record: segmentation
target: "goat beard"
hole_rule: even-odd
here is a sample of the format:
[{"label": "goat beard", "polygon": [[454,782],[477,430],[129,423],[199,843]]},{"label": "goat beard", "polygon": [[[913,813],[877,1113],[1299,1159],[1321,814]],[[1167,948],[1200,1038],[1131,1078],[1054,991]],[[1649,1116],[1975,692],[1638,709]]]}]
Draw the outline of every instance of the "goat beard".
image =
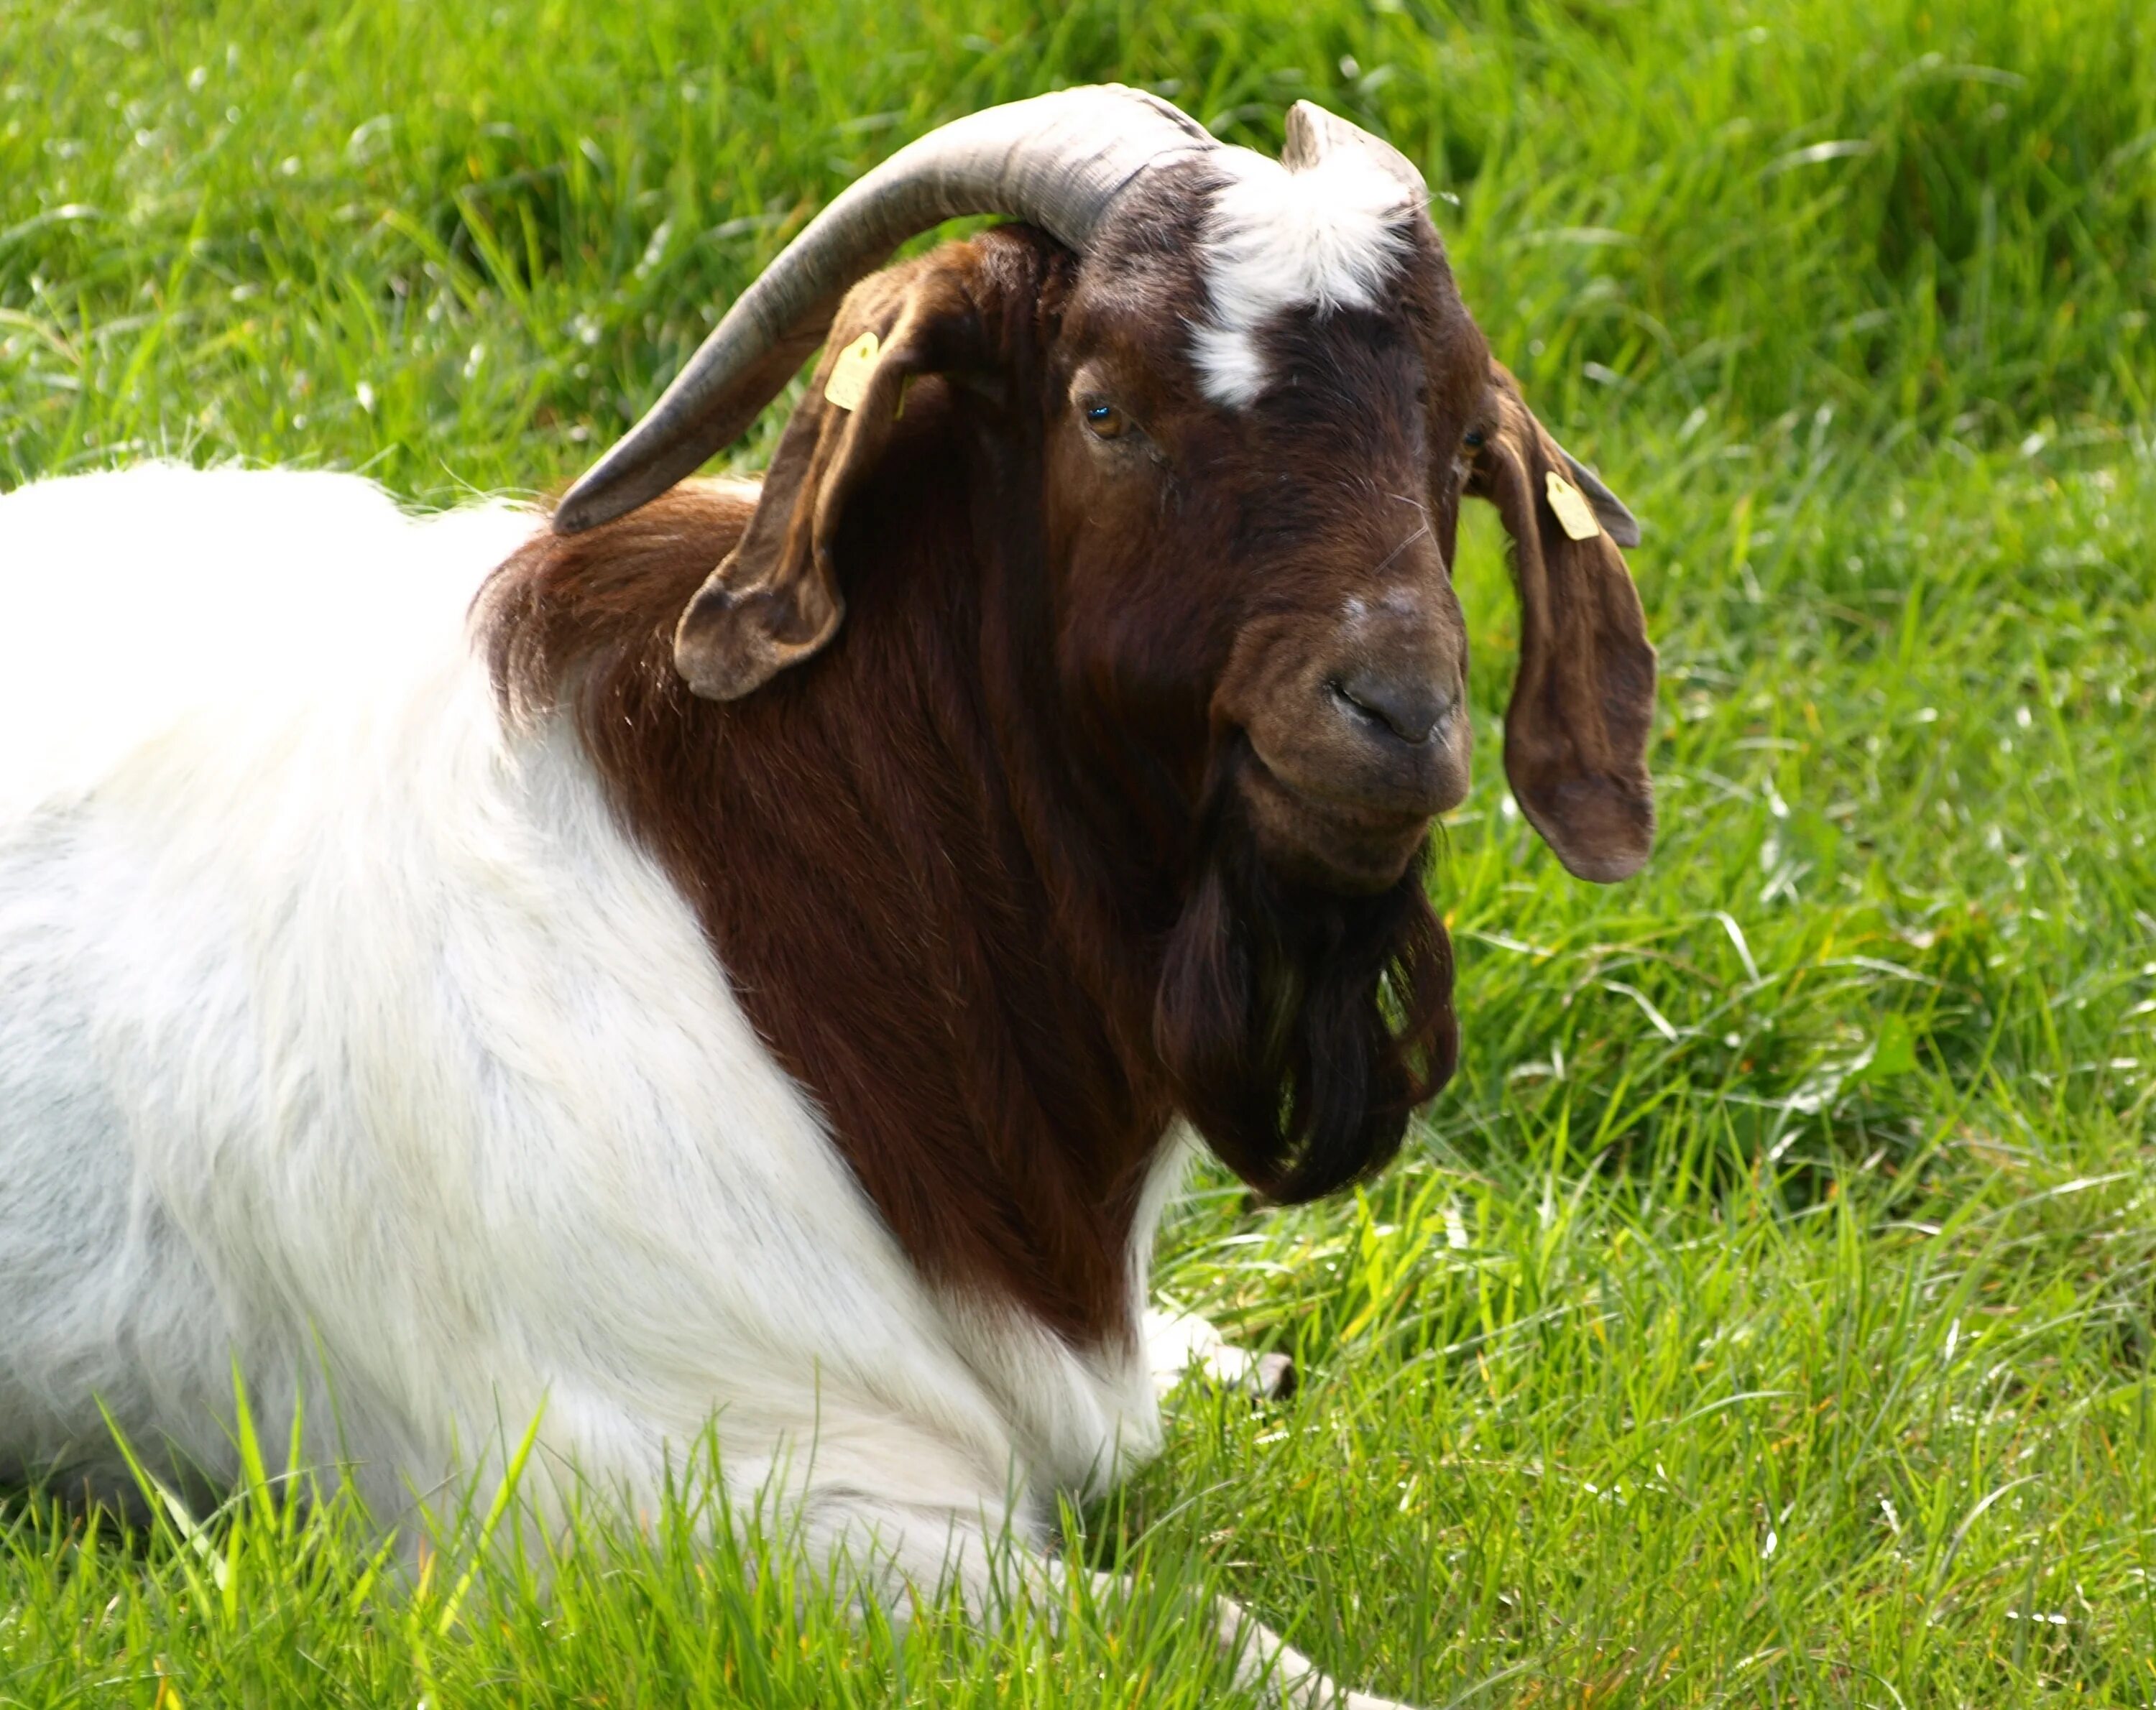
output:
[{"label": "goat beard", "polygon": [[1183,1113],[1242,1180],[1276,1202],[1296,1203],[1320,1197],[1380,1170],[1398,1152],[1410,1113],[1450,1078],[1458,1055],[1450,944],[1424,891],[1428,844],[1393,888],[1372,896],[1334,893],[1284,880],[1265,864],[1224,779],[1208,791],[1199,870],[1169,939],[1154,1003],[1153,1041]]}]

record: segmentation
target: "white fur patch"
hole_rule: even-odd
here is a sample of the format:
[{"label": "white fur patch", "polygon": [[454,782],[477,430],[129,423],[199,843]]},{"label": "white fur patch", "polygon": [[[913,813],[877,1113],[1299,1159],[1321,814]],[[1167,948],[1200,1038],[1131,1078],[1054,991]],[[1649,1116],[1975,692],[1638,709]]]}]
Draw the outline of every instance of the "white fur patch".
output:
[{"label": "white fur patch", "polygon": [[1251,151],[1232,147],[1214,156],[1234,176],[1214,194],[1202,260],[1210,300],[1211,323],[1194,327],[1194,353],[1207,397],[1226,407],[1245,407],[1263,392],[1268,376],[1256,335],[1281,312],[1308,305],[1324,315],[1344,307],[1373,307],[1384,281],[1407,251],[1410,192],[1380,164],[1354,150],[1335,151],[1314,166],[1296,173]]},{"label": "white fur patch", "polygon": [[[1015,1311],[946,1299],[924,1284],[848,1171],[812,1103],[756,1034],[681,893],[619,826],[573,732],[557,719],[506,727],[465,617],[479,581],[537,525],[501,504],[416,519],[352,475],[151,467],[30,484],[0,503],[0,1476],[59,1467],[129,1490],[106,1421],[215,1477],[234,1476],[234,1359],[275,1441],[302,1404],[319,1462],[352,1457],[379,1520],[505,1449],[543,1403],[537,1464],[580,1467],[598,1489],[649,1495],[716,1416],[728,1484],[745,1500],[783,1474],[813,1544],[880,1533],[932,1587],[954,1530],[1050,1515],[1055,1489],[1096,1489],[1162,1441],[1150,1376],[1136,1348],[1080,1351]],[[1127,1261],[1141,1289],[1154,1220],[1181,1160],[1172,1153],[1150,1182]]]}]

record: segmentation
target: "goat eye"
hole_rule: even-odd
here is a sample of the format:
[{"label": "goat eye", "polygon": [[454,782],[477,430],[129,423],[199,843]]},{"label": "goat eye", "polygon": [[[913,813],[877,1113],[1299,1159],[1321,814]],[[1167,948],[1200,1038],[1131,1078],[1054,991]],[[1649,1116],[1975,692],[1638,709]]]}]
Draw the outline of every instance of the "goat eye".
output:
[{"label": "goat eye", "polygon": [[1122,437],[1131,427],[1128,419],[1122,411],[1111,404],[1095,400],[1085,405],[1082,410],[1083,418],[1088,428],[1096,437],[1104,439],[1113,439]]},{"label": "goat eye", "polygon": [[1463,435],[1463,445],[1471,451],[1480,449],[1486,443],[1485,433],[1479,428],[1471,428]]}]

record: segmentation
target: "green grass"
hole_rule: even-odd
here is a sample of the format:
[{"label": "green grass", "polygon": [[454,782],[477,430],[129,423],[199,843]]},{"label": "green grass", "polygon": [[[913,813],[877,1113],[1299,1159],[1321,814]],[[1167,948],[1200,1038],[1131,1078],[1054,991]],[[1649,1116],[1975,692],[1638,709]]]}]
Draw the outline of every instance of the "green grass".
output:
[{"label": "green grass", "polygon": [[582,1538],[551,1589],[444,1567],[416,1588],[366,1569],[371,1543],[336,1511],[245,1500],[196,1541],[69,1530],[26,1503],[0,1528],[0,1704],[1201,1703],[1225,1687],[1178,1593],[1209,1575],[1354,1680],[1434,1705],[1970,1705],[2156,1702],[2156,1175],[2147,1143],[2156,1073],[2156,13],[2139,0],[1830,0],[1319,3],[803,5],[110,4],[0,0],[0,484],[150,453],[365,467],[418,501],[565,482],[650,398],[726,300],[848,177],[941,117],[1059,83],[1114,76],[1160,86],[1234,139],[1275,146],[1285,103],[1306,93],[1391,136],[1426,168],[1468,300],[1545,417],[1650,522],[1635,563],[1665,663],[1658,854],[1641,879],[1606,892],[1568,880],[1509,808],[1493,759],[1515,624],[1486,518],[1464,555],[1483,765],[1435,881],[1460,949],[1465,1064],[1394,1171],[1360,1200],[1261,1216],[1216,1183],[1173,1221],[1162,1258],[1168,1292],[1301,1357],[1302,1394],[1265,1409],[1185,1394],[1164,1459],[1112,1508],[1072,1520],[1075,1549],[1142,1568],[1137,1607],[977,1636],[946,1612],[898,1641],[687,1544],[684,1513]]}]

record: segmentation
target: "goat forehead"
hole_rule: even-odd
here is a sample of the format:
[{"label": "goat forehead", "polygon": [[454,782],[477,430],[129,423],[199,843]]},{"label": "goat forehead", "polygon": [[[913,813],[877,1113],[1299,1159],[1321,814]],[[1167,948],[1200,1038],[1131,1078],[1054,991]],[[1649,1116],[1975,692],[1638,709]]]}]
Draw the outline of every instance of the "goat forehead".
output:
[{"label": "goat forehead", "polygon": [[1405,188],[1381,166],[1355,150],[1337,151],[1312,167],[1294,172],[1249,150],[1229,149],[1216,156],[1228,175],[1212,192],[1198,257],[1209,312],[1192,329],[1192,353],[1204,392],[1213,402],[1234,409],[1249,405],[1263,392],[1270,375],[1260,332],[1284,311],[1311,306],[1322,315],[1342,309],[1373,309],[1383,303],[1383,286],[1409,253],[1411,203]]}]

